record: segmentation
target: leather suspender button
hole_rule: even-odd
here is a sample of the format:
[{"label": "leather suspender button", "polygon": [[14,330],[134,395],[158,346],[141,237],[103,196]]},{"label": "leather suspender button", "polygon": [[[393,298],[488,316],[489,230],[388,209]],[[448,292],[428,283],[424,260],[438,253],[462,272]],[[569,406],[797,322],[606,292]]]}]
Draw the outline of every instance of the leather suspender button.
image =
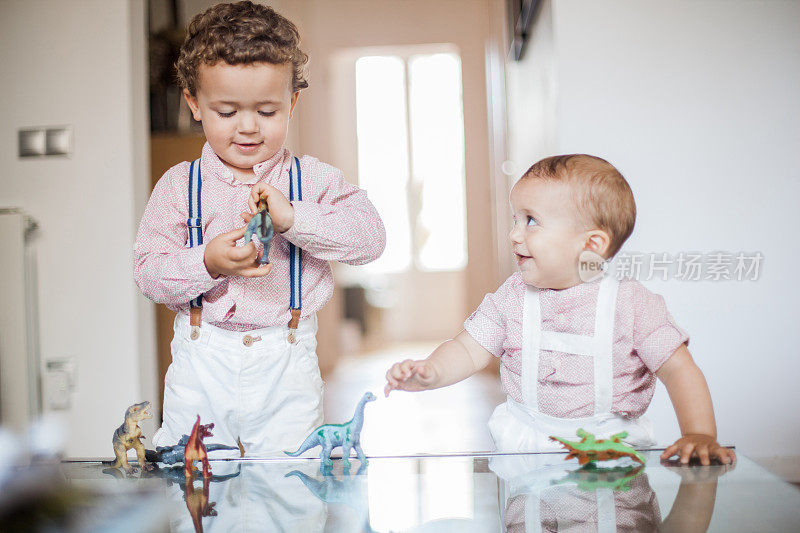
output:
[{"label": "leather suspender button", "polygon": [[199,327],[195,326],[192,326],[190,336],[191,340],[196,340],[199,338],[200,334]]},{"label": "leather suspender button", "polygon": [[250,346],[253,344],[254,340],[252,336],[248,334],[243,337],[243,343],[244,345],[249,347]]}]

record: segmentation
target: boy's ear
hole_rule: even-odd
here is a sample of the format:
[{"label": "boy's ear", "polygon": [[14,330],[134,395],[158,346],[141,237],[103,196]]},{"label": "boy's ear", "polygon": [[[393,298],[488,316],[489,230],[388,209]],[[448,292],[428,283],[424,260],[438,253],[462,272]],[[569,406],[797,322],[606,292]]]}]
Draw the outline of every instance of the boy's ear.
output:
[{"label": "boy's ear", "polygon": [[605,258],[606,258],[610,247],[610,237],[607,232],[600,229],[595,229],[587,232],[585,236],[584,250],[589,250]]},{"label": "boy's ear", "polygon": [[183,95],[192,113],[193,117],[197,121],[202,121],[199,105],[196,97],[190,94],[187,88],[183,90]]},{"label": "boy's ear", "polygon": [[290,106],[289,119],[291,119],[293,115],[293,111],[300,94],[300,90],[296,91],[292,94],[290,102]]}]

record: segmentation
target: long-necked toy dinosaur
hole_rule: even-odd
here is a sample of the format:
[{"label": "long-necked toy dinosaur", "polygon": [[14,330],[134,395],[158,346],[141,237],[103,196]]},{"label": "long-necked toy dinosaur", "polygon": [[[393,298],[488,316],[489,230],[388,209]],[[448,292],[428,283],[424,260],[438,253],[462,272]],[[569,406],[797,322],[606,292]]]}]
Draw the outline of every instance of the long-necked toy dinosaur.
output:
[{"label": "long-necked toy dinosaur", "polygon": [[367,402],[375,401],[376,397],[370,392],[366,392],[357,405],[353,418],[348,422],[341,424],[325,424],[315,429],[305,440],[295,452],[283,452],[290,456],[295,457],[312,448],[318,446],[322,447],[320,458],[326,467],[333,465],[330,457],[332,450],[336,447],[341,447],[343,464],[344,468],[349,468],[349,459],[351,450],[355,450],[358,458],[362,464],[367,462],[366,457],[360,445],[360,434],[364,420],[364,408]]},{"label": "long-necked toy dinosaur", "polygon": [[628,457],[644,465],[645,461],[643,456],[633,448],[622,443],[621,439],[626,438],[628,433],[624,431],[613,435],[608,439],[602,439],[596,440],[594,435],[582,429],[577,429],[576,435],[582,439],[578,441],[572,441],[551,435],[549,439],[561,443],[569,452],[565,459],[565,461],[577,456],[580,466],[592,461],[600,461],[617,459],[623,457]]}]

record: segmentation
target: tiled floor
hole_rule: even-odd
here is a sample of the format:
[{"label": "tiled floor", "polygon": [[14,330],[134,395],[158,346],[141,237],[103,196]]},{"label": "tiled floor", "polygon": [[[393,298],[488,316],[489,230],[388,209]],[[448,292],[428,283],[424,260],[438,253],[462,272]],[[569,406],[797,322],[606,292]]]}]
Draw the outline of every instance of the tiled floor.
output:
[{"label": "tiled floor", "polygon": [[450,387],[419,393],[393,391],[388,398],[384,398],[385,373],[393,363],[407,358],[418,359],[426,357],[436,345],[426,344],[406,344],[355,356],[345,357],[327,379],[325,391],[325,420],[329,423],[339,423],[349,420],[358,401],[366,390],[372,391],[379,399],[366,405],[365,423],[362,433],[362,446],[368,455],[400,455],[416,453],[450,453],[470,451],[488,451],[493,448],[486,423],[494,407],[504,400],[498,378],[484,374],[479,374]]}]

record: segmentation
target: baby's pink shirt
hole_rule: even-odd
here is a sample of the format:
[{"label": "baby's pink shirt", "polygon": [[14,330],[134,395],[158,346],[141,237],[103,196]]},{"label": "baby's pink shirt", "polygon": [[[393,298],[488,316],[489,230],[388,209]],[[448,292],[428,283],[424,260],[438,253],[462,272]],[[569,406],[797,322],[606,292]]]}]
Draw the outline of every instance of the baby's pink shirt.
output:
[{"label": "baby's pink shirt", "polygon": [[[655,389],[656,379],[654,374],[682,343],[688,343],[688,335],[674,323],[661,296],[652,293],[636,280],[622,280],[619,285],[614,325],[612,362],[613,374],[613,391],[612,412],[631,419],[641,416],[648,407]],[[508,278],[495,293],[487,294],[479,307],[464,323],[466,331],[482,346],[500,359],[500,375],[504,391],[516,401],[523,402],[521,387],[522,314],[526,285],[518,272]],[[563,418],[591,417],[594,413],[593,363],[591,356],[541,350],[537,389],[539,409],[545,414]],[[540,291],[543,330],[593,336],[599,280],[562,290],[545,289]]]},{"label": "baby's pink shirt", "polygon": [[240,331],[287,324],[290,318],[289,242],[302,248],[302,319],[316,313],[332,295],[334,284],[329,261],[333,260],[351,264],[364,264],[380,256],[385,246],[385,230],[379,215],[364,191],[344,180],[341,171],[310,156],[300,157],[302,201],[293,201],[295,224],[283,234],[275,233],[269,255],[272,270],[266,277],[246,278],[238,276],[211,278],[204,264],[205,246],[216,236],[245,226],[241,212],[249,212],[248,201],[254,183],[264,182],[273,186],[289,199],[289,171],[293,156],[286,148],[254,167],[255,177],[248,183],[237,180],[206,142],[201,157],[203,244],[189,249],[187,233],[189,161],[170,168],[156,184],[141,220],[134,251],[134,279],[144,295],[155,302],[165,304],[174,311],[187,313],[189,301],[204,292],[203,320],[225,329]]}]

